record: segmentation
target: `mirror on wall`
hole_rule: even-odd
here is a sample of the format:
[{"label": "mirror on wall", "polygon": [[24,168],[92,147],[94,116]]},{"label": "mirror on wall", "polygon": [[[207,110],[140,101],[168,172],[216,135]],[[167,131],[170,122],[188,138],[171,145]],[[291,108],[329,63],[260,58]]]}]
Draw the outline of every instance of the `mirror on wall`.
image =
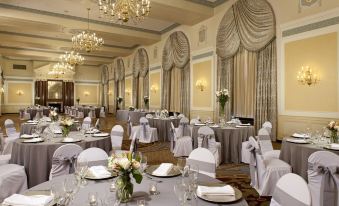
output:
[{"label": "mirror on wall", "polygon": [[48,99],[62,99],[62,81],[48,81]]}]

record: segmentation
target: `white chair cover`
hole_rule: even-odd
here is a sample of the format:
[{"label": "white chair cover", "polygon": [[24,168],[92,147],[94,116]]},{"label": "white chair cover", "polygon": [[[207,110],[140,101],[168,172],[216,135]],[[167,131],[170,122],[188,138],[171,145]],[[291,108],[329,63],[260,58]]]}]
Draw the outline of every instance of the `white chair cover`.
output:
[{"label": "white chair cover", "polygon": [[312,200],[312,206],[339,206],[338,196],[339,192],[339,156],[331,152],[325,151],[319,151],[311,154],[308,160],[308,184],[311,192]]},{"label": "white chair cover", "polygon": [[84,118],[82,126],[82,129],[87,130],[89,130],[91,126],[91,118],[89,117],[85,117],[87,118]]},{"label": "white chair cover", "polygon": [[108,154],[102,149],[94,147],[90,148],[89,148],[85,150],[84,150],[78,155],[77,160],[79,162],[88,161],[86,162],[103,161],[107,161],[108,157]]},{"label": "white chair cover", "polygon": [[215,169],[216,171],[216,165],[215,163],[216,161],[213,154],[207,149],[205,148],[196,148],[191,152],[189,156],[186,160],[186,165],[197,165],[199,169],[199,173],[201,173],[209,176],[215,178],[216,176]]},{"label": "white chair cover", "polygon": [[93,118],[96,118],[95,108],[93,107],[90,108],[89,117]]},{"label": "white chair cover", "polygon": [[261,128],[258,133],[258,142],[261,153],[261,155],[262,153],[265,160],[266,160],[274,158],[279,159],[280,154],[280,150],[273,150],[273,148],[271,140],[269,133],[265,128]]},{"label": "white chair cover", "polygon": [[100,116],[101,118],[105,118],[106,117],[105,108],[103,107],[101,107],[100,112]]},{"label": "white chair cover", "polygon": [[77,111],[77,118],[84,118],[84,112],[82,111]]},{"label": "white chair cover", "polygon": [[248,164],[250,163],[250,158],[251,154],[247,149],[247,148],[249,141],[244,141],[246,142],[242,142],[241,157],[241,162]]},{"label": "white chair cover", "polygon": [[291,166],[287,164],[287,163],[283,161],[278,159],[274,159],[264,160],[263,156],[260,153],[259,146],[256,140],[252,137],[249,138],[248,150],[251,151],[250,166],[251,182],[251,186],[254,187],[261,196],[272,196],[275,186],[277,182],[282,176],[291,172]]},{"label": "white chair cover", "polygon": [[137,134],[139,132],[135,132],[132,137],[132,140],[130,146],[129,152],[132,152],[130,153],[135,152],[137,151],[137,143],[138,145]]},{"label": "white chair cover", "polygon": [[8,137],[7,139],[9,140],[8,138],[12,139],[14,140],[19,138],[20,134],[20,133],[16,131],[16,129],[14,125],[14,122],[10,119],[6,119],[5,122],[6,133]]},{"label": "white chair cover", "polygon": [[4,199],[16,193],[21,193],[26,190],[27,190],[27,178],[24,167],[19,165],[13,164],[8,164],[4,165],[0,165],[0,202],[3,202]]},{"label": "white chair cover", "polygon": [[0,167],[2,165],[9,164],[9,162],[11,158],[11,154],[8,154],[4,155],[0,155]]},{"label": "white chair cover", "polygon": [[41,108],[37,108],[37,110],[36,114],[34,118],[35,119],[39,120],[40,119],[43,117],[43,109]]},{"label": "white chair cover", "polygon": [[53,155],[52,160],[52,166],[49,179],[51,180],[52,178],[63,175],[70,174],[74,172],[74,163],[78,156],[83,150],[79,145],[73,144],[65,144],[67,145],[63,145],[56,150]]},{"label": "white chair cover", "polygon": [[270,206],[311,206],[311,197],[309,189],[307,184],[303,178],[295,174],[291,173],[289,173],[280,178],[277,183],[271,202]]},{"label": "white chair cover", "polygon": [[178,138],[186,136],[191,136],[191,130],[189,124],[189,119],[185,117],[184,117],[180,119],[179,128],[178,126],[177,132],[177,136]]},{"label": "white chair cover", "polygon": [[[189,156],[193,149],[192,144],[192,139],[190,134],[190,130],[188,127],[188,120],[187,118],[183,118],[180,120],[180,124],[179,129],[181,135],[186,134],[188,135],[184,136],[178,136],[176,131],[172,122],[171,123],[171,130],[173,138],[174,141],[171,140],[171,145],[175,145],[173,151],[175,157],[185,156]],[[184,130],[188,130],[187,132]]]},{"label": "white chair cover", "polygon": [[139,142],[145,143],[149,143],[153,142],[158,141],[157,129],[155,128],[151,128],[149,125],[148,119],[144,117],[141,117],[140,120],[140,135]]},{"label": "white chair cover", "polygon": [[27,109],[24,110],[24,115],[23,120],[30,120],[31,118],[31,117],[30,113],[27,112]]},{"label": "white chair cover", "polygon": [[19,116],[20,120],[23,120],[24,118],[25,109],[21,108],[19,110]]},{"label": "white chair cover", "polygon": [[179,114],[178,117],[180,119],[186,116],[183,114]]},{"label": "white chair cover", "polygon": [[217,166],[219,165],[221,161],[220,156],[221,158],[221,146],[220,142],[216,142],[215,135],[213,130],[207,126],[203,126],[199,128],[198,133],[198,147],[202,147],[207,149],[211,151],[215,158]]},{"label": "white chair cover", "polygon": [[121,150],[123,139],[124,130],[122,126],[120,125],[116,125],[112,128],[111,133],[111,138],[112,148],[115,152],[117,150]]},{"label": "white chair cover", "polygon": [[148,114],[147,113],[146,118],[153,118],[153,115],[152,114]]},{"label": "white chair cover", "polygon": [[201,122],[197,119],[191,119],[190,124],[192,125],[200,123]]}]

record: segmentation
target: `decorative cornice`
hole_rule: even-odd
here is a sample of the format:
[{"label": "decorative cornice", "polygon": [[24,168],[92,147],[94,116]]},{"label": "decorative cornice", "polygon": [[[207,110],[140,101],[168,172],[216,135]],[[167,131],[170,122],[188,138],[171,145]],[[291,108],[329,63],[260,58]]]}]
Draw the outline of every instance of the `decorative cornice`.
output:
[{"label": "decorative cornice", "polygon": [[[45,15],[49,16],[60,17],[62,18],[75,20],[84,22],[88,22],[88,19],[86,18],[69,15],[51,12],[42,10],[24,7],[13,5],[2,3],[0,3],[0,8],[3,8],[16,10],[33,13]],[[178,23],[174,23],[166,28],[160,31],[158,31],[147,29],[135,27],[119,24],[103,21],[96,20],[90,19],[90,23],[103,25],[108,26],[112,26],[124,29],[139,31],[148,33],[157,34],[161,34],[165,33],[168,29],[169,28],[173,27],[173,26]]]},{"label": "decorative cornice", "polygon": [[192,2],[198,4],[199,4],[213,8],[214,8],[222,4],[223,3],[224,3],[228,0],[217,0],[213,2],[208,1],[204,0],[185,0],[188,1]]}]

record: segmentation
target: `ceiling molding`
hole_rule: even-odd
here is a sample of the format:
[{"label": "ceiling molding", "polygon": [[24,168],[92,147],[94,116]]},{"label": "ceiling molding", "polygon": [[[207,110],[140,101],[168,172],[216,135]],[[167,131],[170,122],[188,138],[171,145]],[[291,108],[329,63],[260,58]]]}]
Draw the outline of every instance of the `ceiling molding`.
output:
[{"label": "ceiling molding", "polygon": [[[3,59],[9,60],[22,61],[34,61],[32,62],[36,61],[41,62],[52,63],[56,63],[60,61],[47,60],[43,59],[35,59],[25,58],[27,59],[23,58],[14,58],[6,56],[3,56]],[[80,66],[99,66],[103,64],[99,63],[101,64],[91,64],[85,63]]]},{"label": "ceiling molding", "polygon": [[229,0],[217,0],[213,2],[212,2],[205,0],[185,0],[188,1],[199,4],[213,8],[214,8],[226,2],[227,1]]},{"label": "ceiling molding", "polygon": [[[67,19],[71,19],[84,22],[88,22],[88,19],[86,18],[69,15],[57,13],[41,10],[30,8],[17,6],[8,4],[0,3],[0,8],[12,9],[15,10],[45,15],[50,16],[59,17]],[[103,21],[101,21],[90,19],[89,22],[94,24],[98,24],[108,26],[118,27],[119,28],[131,30],[144,32],[154,34],[159,34],[159,35],[164,33],[170,28],[171,28],[178,23],[174,23],[166,28],[160,31],[158,31],[147,29],[139,28],[120,24]]]}]

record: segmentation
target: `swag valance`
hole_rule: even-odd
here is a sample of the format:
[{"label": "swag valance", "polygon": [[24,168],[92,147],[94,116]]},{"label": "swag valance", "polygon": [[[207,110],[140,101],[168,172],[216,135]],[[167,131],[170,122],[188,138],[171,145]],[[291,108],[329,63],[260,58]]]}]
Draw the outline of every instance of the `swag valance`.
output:
[{"label": "swag valance", "polygon": [[237,52],[241,44],[247,51],[257,51],[263,48],[275,38],[276,29],[275,31],[275,16],[271,5],[265,0],[238,0],[225,14],[219,26],[217,36],[217,52],[218,56],[225,59],[234,56]]},{"label": "swag valance", "polygon": [[163,50],[162,63],[162,67],[165,71],[169,71],[174,67],[182,69],[186,66],[190,59],[190,47],[189,42],[186,36],[183,32],[179,31],[172,33],[169,37],[166,42]]},{"label": "swag valance", "polygon": [[140,77],[139,76],[144,78],[147,74],[149,69],[149,62],[148,55],[145,49],[143,48],[139,48],[141,49],[138,49],[134,57],[133,64],[133,74],[134,78]]}]

